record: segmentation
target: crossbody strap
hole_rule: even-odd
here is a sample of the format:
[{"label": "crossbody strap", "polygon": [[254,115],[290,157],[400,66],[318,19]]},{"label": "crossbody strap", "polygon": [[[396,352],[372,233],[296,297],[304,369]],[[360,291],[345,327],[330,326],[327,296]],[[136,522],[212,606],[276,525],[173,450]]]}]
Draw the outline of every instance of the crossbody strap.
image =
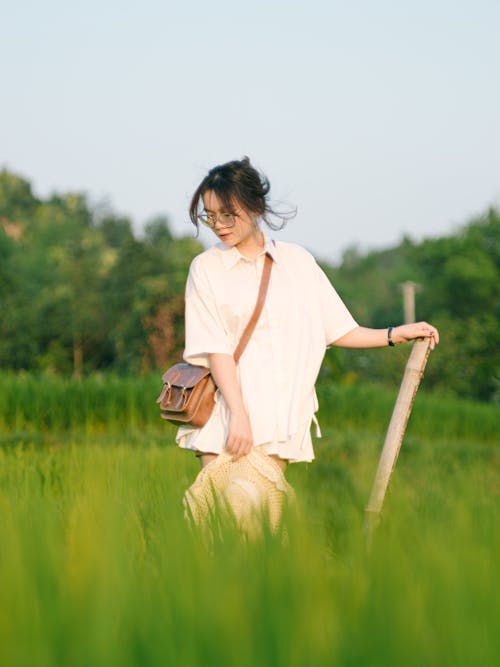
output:
[{"label": "crossbody strap", "polygon": [[237,364],[254,330],[261,313],[264,305],[269,284],[273,261],[270,255],[266,253],[263,271],[258,294],[257,302],[251,317],[246,327],[241,336],[240,340],[234,353],[234,359]]}]

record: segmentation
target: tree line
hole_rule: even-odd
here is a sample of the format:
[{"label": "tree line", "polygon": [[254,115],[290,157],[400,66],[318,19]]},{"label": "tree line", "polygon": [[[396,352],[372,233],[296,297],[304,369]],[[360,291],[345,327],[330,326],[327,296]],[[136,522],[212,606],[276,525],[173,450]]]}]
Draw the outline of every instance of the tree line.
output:
[{"label": "tree line", "polygon": [[185,279],[192,258],[204,248],[193,238],[173,239],[166,217],[158,217],[147,224],[140,239],[134,234],[132,221],[109,210],[93,209],[83,194],[55,194],[44,200],[35,197],[28,181],[4,169],[0,173],[0,296],[2,311],[0,326],[0,369],[51,371],[80,377],[84,372],[110,369],[121,372],[144,373],[163,367],[183,352],[183,291]]},{"label": "tree line", "polygon": [[[402,284],[408,280],[416,283],[416,320],[428,320],[440,329],[441,342],[429,362],[426,370],[425,385],[465,397],[496,401],[500,400],[500,213],[492,207],[482,215],[463,225],[451,235],[414,242],[408,237],[394,248],[362,254],[351,248],[345,252],[339,267],[323,267],[360,322],[376,328],[403,322]],[[405,345],[385,351],[344,351],[333,358],[335,372],[395,383],[400,380],[402,365],[409,352]]]},{"label": "tree line", "polygon": [[[76,378],[95,370],[145,374],[168,366],[181,357],[183,346],[183,292],[189,263],[204,248],[194,237],[173,237],[167,218],[160,216],[150,221],[139,236],[135,233],[131,219],[101,207],[92,207],[81,193],[54,194],[44,199],[35,196],[29,181],[3,168],[0,173],[0,369],[71,374]],[[449,236],[416,242],[406,238],[394,248],[363,253],[353,248],[346,250],[338,266],[321,264],[359,322],[366,326],[382,327],[402,322],[401,283],[410,280],[418,284],[416,318],[432,321],[441,331],[443,340],[426,371],[426,384],[451,393],[486,400],[500,399],[500,347],[498,286],[500,282],[500,215],[492,208],[481,217],[471,221]],[[347,383],[363,379],[392,383],[399,382],[407,350],[401,347],[384,351],[350,351],[333,348],[326,355],[322,375]]]}]

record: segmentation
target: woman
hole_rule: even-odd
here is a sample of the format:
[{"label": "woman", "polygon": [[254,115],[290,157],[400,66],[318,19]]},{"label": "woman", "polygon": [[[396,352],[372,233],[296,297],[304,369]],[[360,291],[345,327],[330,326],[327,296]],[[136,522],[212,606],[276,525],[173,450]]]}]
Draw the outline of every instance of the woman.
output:
[{"label": "woman", "polygon": [[[200,221],[214,231],[219,243],[197,256],[191,264],[186,287],[186,342],[184,359],[190,363],[209,367],[218,387],[215,410],[202,429],[180,427],[177,437],[178,446],[196,451],[203,468],[225,450],[235,461],[249,453],[254,446],[273,458],[284,471],[288,463],[312,461],[314,456],[310,432],[311,422],[315,422],[318,437],[320,433],[315,415],[318,405],[314,386],[326,348],[332,346],[355,348],[385,347],[423,337],[430,337],[432,349],[439,340],[438,329],[425,322],[378,329],[365,328],[358,325],[310,253],[296,244],[271,241],[262,229],[262,222],[274,230],[283,227],[288,216],[274,212],[268,201],[270,183],[245,159],[216,166],[208,173],[195,192],[190,207],[190,218],[197,228]],[[261,316],[237,366],[232,354],[254,309],[266,252],[273,260],[270,284]],[[281,225],[272,224],[271,215],[281,219]]]}]

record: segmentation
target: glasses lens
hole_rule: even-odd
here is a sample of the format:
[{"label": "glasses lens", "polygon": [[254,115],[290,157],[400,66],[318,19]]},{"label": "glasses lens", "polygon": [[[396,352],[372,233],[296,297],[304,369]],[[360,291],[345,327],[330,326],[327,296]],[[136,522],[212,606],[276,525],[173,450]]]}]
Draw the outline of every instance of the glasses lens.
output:
[{"label": "glasses lens", "polygon": [[234,217],[232,214],[228,213],[221,213],[219,217],[220,224],[224,227],[229,227],[234,225]]},{"label": "glasses lens", "polygon": [[211,228],[214,227],[215,223],[215,218],[211,217],[206,214],[199,214],[197,217],[199,221],[208,226]]},{"label": "glasses lens", "polygon": [[217,219],[222,227],[230,227],[234,226],[235,222],[235,218],[234,214],[228,213],[223,213],[216,216],[204,213],[197,216],[199,221],[211,228],[215,227]]}]

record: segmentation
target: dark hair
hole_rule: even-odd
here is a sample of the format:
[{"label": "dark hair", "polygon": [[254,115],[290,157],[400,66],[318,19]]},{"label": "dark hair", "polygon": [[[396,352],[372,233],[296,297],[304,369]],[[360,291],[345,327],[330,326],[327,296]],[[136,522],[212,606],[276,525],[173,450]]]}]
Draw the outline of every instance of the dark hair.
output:
[{"label": "dark hair", "polygon": [[[249,158],[245,156],[242,160],[231,161],[215,167],[210,170],[198,187],[193,195],[189,209],[190,219],[198,230],[198,214],[202,197],[207,191],[213,191],[219,200],[224,209],[231,213],[235,203],[239,204],[244,210],[258,214],[271,229],[276,230],[282,229],[288,221],[296,215],[296,209],[291,209],[287,211],[277,211],[270,206],[268,199],[270,184],[268,179],[251,165]],[[270,220],[269,215],[279,219],[280,223],[275,223]]]}]

